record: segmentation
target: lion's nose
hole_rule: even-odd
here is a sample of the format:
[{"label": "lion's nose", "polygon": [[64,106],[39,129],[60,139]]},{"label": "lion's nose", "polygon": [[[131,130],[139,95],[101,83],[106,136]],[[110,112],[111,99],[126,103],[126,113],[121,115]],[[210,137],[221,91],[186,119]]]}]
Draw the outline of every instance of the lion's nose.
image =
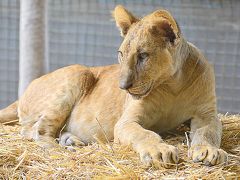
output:
[{"label": "lion's nose", "polygon": [[120,83],[119,87],[124,90],[126,90],[132,87],[133,85],[132,81],[120,81]]}]

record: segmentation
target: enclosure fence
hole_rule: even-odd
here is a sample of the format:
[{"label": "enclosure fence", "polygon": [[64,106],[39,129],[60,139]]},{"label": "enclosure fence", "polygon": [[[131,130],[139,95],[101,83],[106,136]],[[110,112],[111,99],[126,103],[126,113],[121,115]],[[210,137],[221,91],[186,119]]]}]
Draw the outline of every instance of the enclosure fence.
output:
[{"label": "enclosure fence", "polygon": [[[96,66],[117,63],[117,50],[122,40],[111,16],[111,12],[117,4],[121,4],[139,16],[143,16],[161,7],[170,10],[178,22],[183,33],[186,39],[200,48],[211,63],[215,67],[216,84],[216,88],[218,100],[218,111],[224,113],[240,113],[240,8],[240,1],[236,0],[217,0],[213,1],[207,0],[134,0],[91,0],[87,1],[83,0],[48,0],[48,22],[49,52],[50,71],[72,64],[82,64],[90,66]],[[19,61],[19,24],[20,0],[0,0],[0,107],[1,109],[17,99],[19,72],[18,73]]]}]

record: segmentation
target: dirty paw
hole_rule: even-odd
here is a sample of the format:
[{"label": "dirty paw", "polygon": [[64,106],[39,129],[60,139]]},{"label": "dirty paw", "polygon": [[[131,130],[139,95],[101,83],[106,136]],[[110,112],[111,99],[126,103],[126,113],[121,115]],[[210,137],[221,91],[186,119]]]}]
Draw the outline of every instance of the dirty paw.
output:
[{"label": "dirty paw", "polygon": [[141,161],[146,165],[148,166],[152,165],[157,167],[161,166],[166,168],[170,168],[173,164],[174,165],[178,163],[178,151],[176,147],[163,143],[159,143],[161,144],[151,145],[147,145],[141,148],[140,153],[139,151]]},{"label": "dirty paw", "polygon": [[63,146],[83,146],[85,145],[82,141],[81,142],[79,138],[71,134],[71,133],[66,132],[62,134],[59,140],[59,144]]},{"label": "dirty paw", "polygon": [[201,145],[197,146],[196,145],[191,147],[188,153],[188,156],[195,162],[204,162],[202,163],[208,166],[211,166],[219,164],[226,163],[228,159],[228,155],[227,154],[224,150],[216,148],[212,146]]}]

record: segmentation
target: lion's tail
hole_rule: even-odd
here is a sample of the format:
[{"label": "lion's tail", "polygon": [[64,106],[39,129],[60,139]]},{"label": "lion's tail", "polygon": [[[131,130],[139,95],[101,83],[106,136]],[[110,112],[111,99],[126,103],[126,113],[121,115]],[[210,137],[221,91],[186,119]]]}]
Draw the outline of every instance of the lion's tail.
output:
[{"label": "lion's tail", "polygon": [[1,110],[0,111],[0,123],[4,124],[8,124],[18,122],[18,115],[17,111],[18,107],[18,101],[16,101],[7,107]]}]

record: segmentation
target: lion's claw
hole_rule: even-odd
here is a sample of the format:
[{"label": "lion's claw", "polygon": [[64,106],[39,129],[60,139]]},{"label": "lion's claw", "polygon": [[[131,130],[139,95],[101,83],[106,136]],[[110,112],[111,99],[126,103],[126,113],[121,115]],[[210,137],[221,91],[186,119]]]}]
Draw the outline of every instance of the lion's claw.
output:
[{"label": "lion's claw", "polygon": [[226,163],[228,158],[227,154],[224,150],[220,149],[210,146],[198,145],[200,146],[195,146],[191,147],[189,153],[189,157],[195,162],[203,162],[205,165],[210,166],[219,164],[224,163]]},{"label": "lion's claw", "polygon": [[162,143],[158,145],[148,146],[146,147],[141,150],[140,155],[141,160],[144,164],[148,166],[152,165],[157,166],[162,166],[166,168],[172,167],[170,166],[178,163],[178,151],[176,147],[170,145],[164,144],[166,143]]}]

